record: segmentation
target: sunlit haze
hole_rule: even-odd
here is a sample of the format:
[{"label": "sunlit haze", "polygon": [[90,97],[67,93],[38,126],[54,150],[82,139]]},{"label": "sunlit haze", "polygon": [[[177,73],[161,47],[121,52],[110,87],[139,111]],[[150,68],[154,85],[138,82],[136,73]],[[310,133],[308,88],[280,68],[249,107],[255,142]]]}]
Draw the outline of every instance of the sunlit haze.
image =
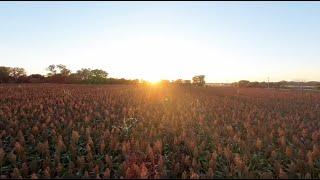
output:
[{"label": "sunlit haze", "polygon": [[271,81],[294,80],[316,81],[320,80],[320,48],[320,3],[304,2],[6,2],[0,4],[0,66],[24,67],[28,74],[37,73],[46,74],[46,67],[51,64],[64,64],[74,72],[81,68],[100,68],[106,70],[111,77],[149,80],[154,82],[163,79],[191,79],[193,75],[204,74],[207,82],[232,82],[244,79],[252,81],[266,81],[269,76]]}]

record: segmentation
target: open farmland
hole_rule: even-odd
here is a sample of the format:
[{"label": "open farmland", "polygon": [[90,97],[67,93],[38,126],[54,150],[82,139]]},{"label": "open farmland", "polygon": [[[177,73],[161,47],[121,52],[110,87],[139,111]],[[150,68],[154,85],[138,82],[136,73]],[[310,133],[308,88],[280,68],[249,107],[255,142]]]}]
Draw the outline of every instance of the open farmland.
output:
[{"label": "open farmland", "polygon": [[0,85],[0,153],[1,177],[6,178],[82,177],[101,178],[227,178],[320,178],[320,92],[282,91],[263,89],[240,89],[232,87],[199,87],[123,86],[31,84],[27,85]]}]

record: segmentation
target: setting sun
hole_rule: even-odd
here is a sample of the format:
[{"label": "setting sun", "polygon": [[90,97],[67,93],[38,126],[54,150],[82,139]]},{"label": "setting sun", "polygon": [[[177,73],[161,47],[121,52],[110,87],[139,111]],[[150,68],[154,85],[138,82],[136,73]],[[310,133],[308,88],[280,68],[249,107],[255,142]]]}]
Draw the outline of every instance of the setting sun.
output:
[{"label": "setting sun", "polygon": [[47,179],[51,178],[100,179],[293,179],[320,179],[320,50],[320,4],[308,2],[181,2],[8,2],[0,3],[0,116],[0,179]]},{"label": "setting sun", "polygon": [[161,79],[160,75],[159,75],[155,73],[154,74],[152,73],[145,73],[148,74],[148,77],[144,78],[145,80],[153,84],[157,83],[161,81]]},{"label": "setting sun", "polygon": [[160,80],[150,80],[149,82],[153,85],[159,84],[160,82]]}]

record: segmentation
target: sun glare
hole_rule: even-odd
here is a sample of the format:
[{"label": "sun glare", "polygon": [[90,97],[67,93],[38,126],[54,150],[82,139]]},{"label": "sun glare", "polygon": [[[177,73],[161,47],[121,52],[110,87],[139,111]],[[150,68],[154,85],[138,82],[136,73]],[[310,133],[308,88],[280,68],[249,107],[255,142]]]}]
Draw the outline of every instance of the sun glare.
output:
[{"label": "sun glare", "polygon": [[161,81],[161,77],[163,77],[159,74],[161,73],[158,73],[156,69],[151,70],[151,68],[149,68],[148,71],[145,71],[146,75],[145,79],[152,84],[156,84],[160,82]]},{"label": "sun glare", "polygon": [[155,85],[160,83],[160,80],[158,79],[150,79],[152,80],[147,80],[153,85]]}]

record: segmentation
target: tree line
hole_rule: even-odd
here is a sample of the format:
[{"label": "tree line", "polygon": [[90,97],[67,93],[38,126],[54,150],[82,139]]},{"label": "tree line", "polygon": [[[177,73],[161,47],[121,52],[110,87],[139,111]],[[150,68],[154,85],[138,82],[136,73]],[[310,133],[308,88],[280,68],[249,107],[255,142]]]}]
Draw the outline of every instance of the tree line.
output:
[{"label": "tree line", "polygon": [[[71,72],[65,65],[61,64],[56,65],[52,64],[45,69],[49,72],[45,76],[40,74],[35,74],[27,75],[25,69],[20,67],[12,67],[0,66],[0,83],[55,83],[78,84],[147,84],[150,82],[143,80],[135,79],[115,78],[109,77],[109,74],[105,70],[99,69],[82,68],[75,72]],[[287,88],[291,86],[294,87],[305,87],[307,86],[320,88],[320,82],[313,81],[307,82],[280,81],[278,82],[256,82],[258,81],[251,82],[247,80],[241,80],[237,82],[231,83],[231,86],[239,87],[266,88]],[[173,84],[176,85],[186,85],[205,86],[206,84],[204,75],[197,75],[192,77],[192,80],[187,80],[179,79],[170,81],[168,80],[161,80],[158,84],[165,85]]]},{"label": "tree line", "polygon": [[67,83],[74,84],[72,83],[87,84],[135,84],[139,82],[138,78],[133,80],[121,78],[120,79],[114,78],[109,78],[107,72],[101,69],[97,69],[83,68],[73,73],[65,65],[61,64],[56,65],[52,64],[47,67],[46,70],[49,71],[46,76],[39,74],[32,74],[28,76],[24,68],[16,67],[10,67],[0,66],[0,83]]},{"label": "tree line", "polygon": [[251,82],[247,80],[240,80],[240,81],[232,83],[231,85],[233,86],[240,87],[259,88],[291,88],[289,87],[304,88],[308,87],[311,88],[315,88],[320,89],[320,82],[314,81],[305,82],[301,81],[299,82],[291,81],[287,81],[271,82],[256,82],[258,81]]},{"label": "tree line", "polygon": [[[10,67],[0,66],[0,83],[59,83],[82,84],[138,84],[140,83],[144,84],[148,83],[148,81],[136,79],[130,80],[132,79],[119,78],[121,79],[109,77],[109,74],[105,70],[99,69],[82,68],[73,73],[65,65],[61,64],[56,65],[52,64],[45,69],[49,72],[45,76],[40,74],[35,74],[27,75],[24,68],[16,67]],[[197,75],[192,78],[192,83],[191,80],[186,80],[178,79],[173,81],[163,80],[159,83],[163,85],[173,84],[184,85],[188,85],[205,86],[205,75]]]}]

